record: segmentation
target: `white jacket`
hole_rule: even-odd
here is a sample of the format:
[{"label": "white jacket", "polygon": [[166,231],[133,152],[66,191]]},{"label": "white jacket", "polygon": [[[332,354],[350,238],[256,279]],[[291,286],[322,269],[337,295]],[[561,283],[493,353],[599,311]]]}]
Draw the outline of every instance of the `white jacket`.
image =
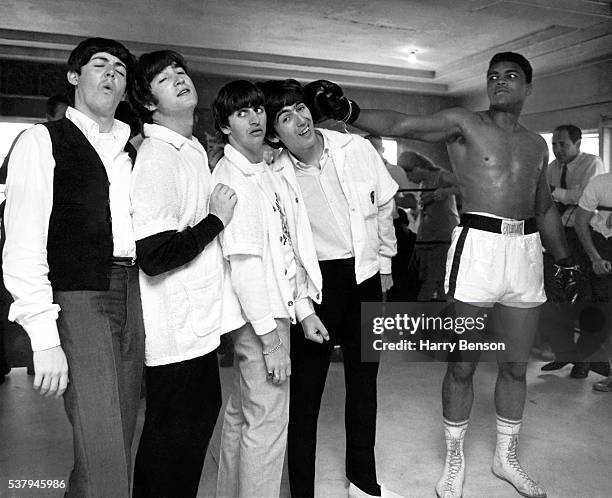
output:
[{"label": "white jacket", "polygon": [[[391,257],[397,253],[396,237],[392,217],[393,199],[398,187],[391,177],[378,153],[368,141],[357,135],[347,134],[324,129],[317,129],[323,136],[336,169],[342,190],[347,199],[350,211],[349,215],[355,261],[356,283],[360,283],[378,273],[391,274]],[[280,165],[287,180],[295,190],[299,190],[294,168],[293,159],[285,149],[274,163]]]}]

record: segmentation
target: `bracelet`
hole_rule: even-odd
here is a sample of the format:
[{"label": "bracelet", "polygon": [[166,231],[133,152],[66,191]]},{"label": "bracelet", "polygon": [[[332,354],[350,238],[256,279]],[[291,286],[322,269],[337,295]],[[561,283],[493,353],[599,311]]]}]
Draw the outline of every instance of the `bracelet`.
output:
[{"label": "bracelet", "polygon": [[264,356],[267,356],[272,354],[280,349],[280,348],[283,344],[281,339],[279,337],[279,343],[271,349],[268,351],[264,351],[262,352]]}]

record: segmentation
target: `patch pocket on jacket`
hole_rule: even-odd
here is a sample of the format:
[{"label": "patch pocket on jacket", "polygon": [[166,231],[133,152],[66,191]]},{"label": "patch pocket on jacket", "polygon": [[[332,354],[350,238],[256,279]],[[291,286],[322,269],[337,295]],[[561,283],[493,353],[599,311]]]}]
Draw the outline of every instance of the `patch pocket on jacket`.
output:
[{"label": "patch pocket on jacket", "polygon": [[377,215],[378,211],[378,200],[376,190],[376,186],[373,184],[362,182],[356,182],[357,192],[361,209],[364,217],[369,217]]},{"label": "patch pocket on jacket", "polygon": [[198,336],[206,336],[221,326],[222,311],[223,289],[221,277],[221,272],[216,272],[212,275],[209,275],[205,278],[196,279],[184,283],[189,304],[189,320],[193,333]]}]

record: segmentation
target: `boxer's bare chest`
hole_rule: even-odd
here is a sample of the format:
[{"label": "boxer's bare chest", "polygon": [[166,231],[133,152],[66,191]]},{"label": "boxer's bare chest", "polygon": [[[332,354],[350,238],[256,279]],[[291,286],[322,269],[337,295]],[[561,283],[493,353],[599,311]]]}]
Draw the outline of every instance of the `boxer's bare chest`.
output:
[{"label": "boxer's bare chest", "polygon": [[461,133],[447,141],[447,147],[452,164],[460,183],[465,205],[471,209],[485,209],[489,211],[504,212],[503,216],[509,216],[513,213],[523,213],[522,205],[533,206],[539,173],[544,160],[543,148],[535,135],[519,125],[510,129],[499,126],[488,117],[475,114],[472,120],[466,123]]}]

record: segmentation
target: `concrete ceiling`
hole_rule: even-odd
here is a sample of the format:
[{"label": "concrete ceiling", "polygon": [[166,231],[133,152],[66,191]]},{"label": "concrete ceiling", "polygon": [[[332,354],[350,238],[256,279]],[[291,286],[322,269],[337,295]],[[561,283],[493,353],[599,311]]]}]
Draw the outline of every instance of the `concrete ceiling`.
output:
[{"label": "concrete ceiling", "polygon": [[[294,77],[304,81],[324,77],[348,86],[451,96],[467,95],[481,89],[488,61],[495,52],[509,50],[521,52],[532,61],[536,76],[554,73],[592,62],[612,58],[612,1],[568,0],[334,0],[310,0],[303,2],[283,0],[0,0],[0,58],[7,58],[64,62],[71,48],[83,37],[104,36],[121,40],[137,54],[164,47],[174,48],[184,54],[193,69],[210,74],[258,79]],[[408,62],[408,54],[416,50],[417,63]]]}]

